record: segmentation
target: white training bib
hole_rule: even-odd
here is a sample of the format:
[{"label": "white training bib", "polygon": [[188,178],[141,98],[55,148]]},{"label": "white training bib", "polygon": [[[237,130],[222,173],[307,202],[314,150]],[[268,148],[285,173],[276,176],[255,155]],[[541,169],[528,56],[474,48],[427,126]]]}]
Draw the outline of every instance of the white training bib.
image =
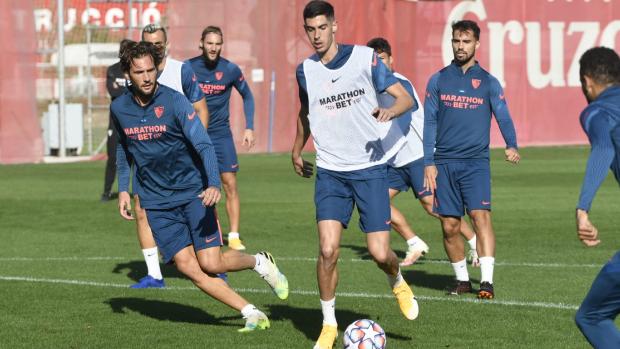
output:
[{"label": "white training bib", "polygon": [[[403,115],[393,121],[395,124],[399,124],[401,129],[406,133],[405,139],[405,143],[401,149],[397,152],[395,156],[388,161],[388,164],[393,167],[400,167],[423,157],[423,145],[424,109],[416,90],[411,81],[401,74],[394,72],[394,76],[410,83],[413,90],[415,103],[418,105],[418,109],[411,113],[411,122]],[[394,104],[394,97],[384,92],[378,98],[380,107],[387,108]],[[408,125],[403,123],[408,121]]]},{"label": "white training bib", "polygon": [[380,123],[370,114],[378,105],[377,96],[372,79],[371,66],[377,62],[373,62],[374,51],[370,48],[356,45],[346,63],[338,69],[328,69],[319,61],[307,59],[303,62],[303,67],[308,95],[309,121],[316,151],[316,162],[318,167],[336,171],[350,171],[362,169],[385,163],[401,148],[405,141],[402,136],[387,147],[382,140],[391,134],[392,122]]},{"label": "white training bib", "polygon": [[175,90],[184,95],[181,72],[183,62],[167,57],[165,66],[161,74],[157,80],[159,83]]}]

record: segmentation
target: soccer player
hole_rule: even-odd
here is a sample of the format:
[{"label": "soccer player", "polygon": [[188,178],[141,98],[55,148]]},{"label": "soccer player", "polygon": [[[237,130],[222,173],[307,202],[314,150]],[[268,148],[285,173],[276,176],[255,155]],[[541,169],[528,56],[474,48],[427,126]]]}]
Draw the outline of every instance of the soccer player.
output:
[{"label": "soccer player", "polygon": [[[202,123],[206,127],[209,115],[204,95],[197,84],[195,75],[190,66],[168,56],[167,50],[170,45],[165,28],[157,24],[149,24],[142,29],[142,40],[153,44],[159,51],[163,58],[158,66],[159,75],[158,82],[183,94],[193,105]],[[135,205],[137,233],[139,241],[147,267],[147,275],[139,280],[132,288],[155,288],[166,287],[160,270],[158,249],[144,211],[141,206],[139,196],[134,195]]]},{"label": "soccer player", "polygon": [[188,60],[196,74],[198,78],[199,85],[206,96],[207,104],[210,111],[210,118],[208,126],[208,132],[213,142],[218,160],[221,178],[226,198],[226,207],[230,230],[228,237],[228,246],[233,249],[240,250],[246,250],[239,237],[240,204],[236,176],[239,166],[232,133],[230,127],[229,103],[233,86],[239,92],[243,100],[243,107],[245,116],[246,126],[243,136],[243,144],[250,150],[255,144],[253,128],[254,110],[254,98],[239,66],[220,56],[223,43],[223,34],[220,28],[215,26],[208,26],[203,30],[199,46],[202,51],[201,55]]},{"label": "soccer player", "polygon": [[[440,218],[432,211],[433,201],[432,193],[424,189],[424,173],[422,137],[423,133],[424,112],[415,88],[407,78],[393,70],[393,59],[391,46],[386,39],[378,37],[370,40],[366,45],[372,48],[385,65],[394,75],[415,101],[416,105],[419,106],[417,110],[409,111],[403,116],[395,120],[403,131],[403,137],[406,137],[406,143],[393,158],[388,161],[388,168],[389,192],[391,200],[402,191],[406,191],[411,187],[414,196],[418,199],[427,213],[433,217]],[[408,248],[405,259],[399,265],[408,266],[413,264],[419,258],[428,252],[429,248],[425,242],[417,236],[406,220],[404,215],[391,203],[391,225],[407,242]],[[467,240],[470,247],[468,255],[473,265],[477,265],[476,240],[475,234],[464,219],[461,219],[461,233]],[[379,105],[389,106],[393,103],[393,99],[389,94],[384,92],[379,97]]]},{"label": "soccer player", "polygon": [[[614,174],[616,179],[620,184],[620,56],[610,48],[596,47],[586,51],[580,59],[580,77],[582,90],[589,104],[580,114],[580,123],[588,138],[591,145],[591,149],[576,211],[577,233],[580,240],[587,246],[594,246],[600,243],[597,229],[589,218],[589,213],[594,196],[606,177],[609,168]],[[594,280],[590,289],[577,312],[575,320],[580,330],[594,348],[620,348],[620,332],[613,322],[620,312],[620,250],[609,261],[602,269]]]},{"label": "soccer player", "polygon": [[221,253],[221,236],[216,219],[214,206],[220,199],[220,181],[213,147],[203,125],[185,96],[157,82],[156,78],[161,57],[156,47],[148,42],[141,42],[127,47],[121,59],[123,70],[131,82],[130,90],[111,103],[111,113],[114,125],[119,134],[118,161],[119,189],[119,213],[123,218],[131,220],[131,200],[128,190],[130,178],[129,158],[133,159],[135,167],[135,182],[140,183],[138,188],[142,206],[145,210],[156,240],[166,262],[174,262],[178,270],[190,279],[199,288],[212,297],[241,312],[246,321],[242,332],[268,328],[270,324],[265,314],[241,297],[222,280],[213,275],[224,272],[253,269],[269,284],[280,299],[288,298],[288,281],[276,266],[270,254],[264,251],[253,256],[232,250]]},{"label": "soccer player", "polygon": [[477,298],[488,299],[494,298],[493,276],[495,248],[495,238],[491,222],[491,193],[489,157],[490,125],[493,113],[506,143],[505,156],[507,161],[517,165],[520,159],[514,125],[510,116],[502,88],[497,79],[480,67],[475,59],[475,53],[480,44],[480,29],[475,21],[461,20],[452,24],[452,46],[454,57],[452,63],[431,77],[426,90],[423,139],[425,172],[425,189],[435,192],[434,210],[440,217],[444,234],[444,244],[456,275],[456,283],[448,289],[448,294],[459,294],[473,292],[467,269],[462,240],[459,236],[462,218],[466,209],[477,236],[477,251],[480,256],[481,280]]},{"label": "soccer player", "polygon": [[[116,173],[116,158],[117,136],[114,132],[111,118],[110,117],[107,133],[107,139],[106,148],[108,157],[106,163],[104,182],[104,189],[100,200],[103,202],[109,201],[113,197],[111,192]],[[120,60],[108,67],[106,71],[106,87],[112,101],[116,98],[124,93],[126,85],[126,80],[121,68]],[[119,58],[121,52],[125,49],[127,45],[133,42],[132,40],[125,39],[120,42],[119,49]]]},{"label": "soccer player", "polygon": [[[297,132],[292,151],[292,161],[295,172],[302,177],[311,177],[314,165],[302,158],[301,151],[312,133],[316,150],[317,171],[315,189],[316,220],[318,228],[319,254],[317,262],[317,275],[323,318],[322,330],[314,349],[331,349],[338,334],[335,312],[335,291],[338,279],[337,263],[342,229],[346,228],[355,205],[360,215],[360,228],[364,232],[368,249],[379,268],[384,271],[402,312],[407,319],[414,320],[418,315],[418,305],[409,286],[401,274],[396,256],[389,246],[390,217],[386,162],[403,144],[403,138],[397,135],[389,149],[383,148],[382,138],[390,137],[390,130],[398,125],[387,121],[413,107],[413,100],[369,47],[336,44],[335,35],[338,28],[332,5],[325,1],[313,0],[305,6],[303,13],[305,32],[316,53],[299,64],[296,72],[301,104],[297,126]],[[377,108],[377,94],[385,91],[396,98],[391,108]]]}]

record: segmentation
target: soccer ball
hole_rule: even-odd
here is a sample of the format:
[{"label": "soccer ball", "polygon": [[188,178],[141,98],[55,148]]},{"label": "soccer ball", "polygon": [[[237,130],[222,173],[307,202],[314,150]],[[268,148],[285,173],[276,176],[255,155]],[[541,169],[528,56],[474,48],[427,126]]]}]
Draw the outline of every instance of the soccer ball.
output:
[{"label": "soccer ball", "polygon": [[372,320],[365,319],[361,319],[353,322],[347,327],[344,333],[344,349],[385,349],[387,339],[384,331],[379,324]]}]

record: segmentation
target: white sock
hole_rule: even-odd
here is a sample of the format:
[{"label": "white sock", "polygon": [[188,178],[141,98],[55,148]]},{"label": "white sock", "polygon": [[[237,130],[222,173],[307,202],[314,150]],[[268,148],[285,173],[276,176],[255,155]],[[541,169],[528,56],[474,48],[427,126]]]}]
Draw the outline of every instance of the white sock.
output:
[{"label": "white sock", "polygon": [[421,241],[421,239],[417,236],[416,236],[412,238],[407,240],[406,243],[407,241],[408,246],[412,247],[413,246],[417,243]]},{"label": "white sock", "polygon": [[262,254],[259,253],[254,255],[255,259],[255,265],[253,269],[255,271],[261,276],[266,275],[269,271],[268,267],[267,260]]},{"label": "white sock", "polygon": [[229,240],[232,239],[239,239],[239,233],[237,232],[229,232],[228,234],[228,238]]},{"label": "white sock", "polygon": [[394,287],[402,282],[404,282],[404,280],[401,273],[400,268],[399,269],[397,275],[394,276],[387,274],[387,278],[391,288],[393,289]]},{"label": "white sock", "polygon": [[475,250],[477,249],[476,245],[477,241],[476,236],[475,234],[474,237],[472,239],[468,240],[467,241],[469,245],[470,249]]},{"label": "white sock", "polygon": [[452,266],[454,270],[456,277],[457,281],[469,281],[469,277],[468,274],[466,261],[464,258],[463,260],[455,263],[451,263]]},{"label": "white sock", "polygon": [[253,304],[248,304],[241,309],[241,313],[244,318],[246,318],[253,313],[258,310]]},{"label": "white sock", "polygon": [[337,323],[335,315],[335,298],[332,299],[327,301],[320,300],[323,316],[323,324],[326,324],[337,327]]},{"label": "white sock", "polygon": [[160,267],[159,260],[158,250],[157,246],[152,248],[144,249],[142,250],[147,267],[148,276],[149,275],[156,279],[161,279],[163,278]]},{"label": "white sock", "polygon": [[481,282],[488,282],[492,284],[493,282],[494,263],[495,259],[494,257],[486,256],[484,257],[480,257],[479,259],[480,263],[481,275]]}]

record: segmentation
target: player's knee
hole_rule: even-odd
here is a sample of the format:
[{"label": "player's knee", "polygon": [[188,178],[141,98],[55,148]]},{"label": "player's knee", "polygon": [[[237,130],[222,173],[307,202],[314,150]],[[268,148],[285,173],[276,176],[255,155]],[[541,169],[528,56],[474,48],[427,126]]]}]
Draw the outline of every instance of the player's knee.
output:
[{"label": "player's knee", "polygon": [[470,213],[470,217],[472,221],[472,224],[476,227],[482,228],[489,227],[491,223],[491,219],[490,212],[486,210],[478,210],[478,211]]},{"label": "player's knee", "polygon": [[200,260],[200,267],[205,273],[210,274],[218,274],[227,272],[224,262],[220,260],[215,259],[217,260],[210,260],[208,261]]},{"label": "player's knee", "polygon": [[337,261],[339,254],[339,249],[332,246],[321,246],[320,251],[320,256],[324,262],[333,263]]},{"label": "player's knee", "polygon": [[460,234],[460,221],[447,220],[443,220],[442,222],[442,226],[445,239],[446,238],[451,238]]},{"label": "player's knee", "polygon": [[370,251],[371,255],[376,263],[381,264],[385,264],[387,263],[389,258],[389,254],[387,249],[376,249],[372,251]]}]

